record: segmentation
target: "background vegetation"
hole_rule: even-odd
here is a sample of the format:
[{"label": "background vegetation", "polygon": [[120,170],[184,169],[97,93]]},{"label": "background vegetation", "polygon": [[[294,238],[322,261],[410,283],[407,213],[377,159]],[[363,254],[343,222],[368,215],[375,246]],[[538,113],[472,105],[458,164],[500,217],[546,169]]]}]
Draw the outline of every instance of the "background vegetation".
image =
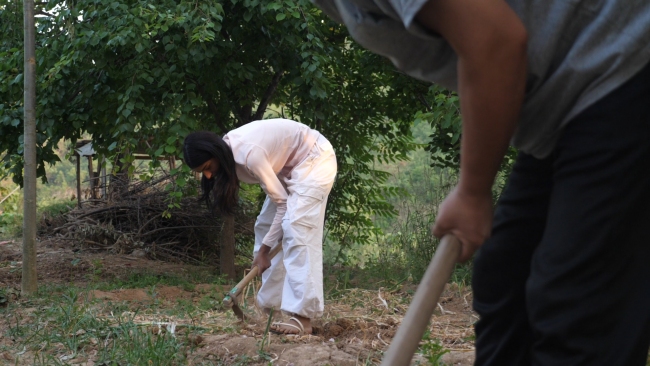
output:
[{"label": "background vegetation", "polygon": [[[48,206],[53,199],[70,203],[73,172],[60,141],[72,143],[83,136],[91,136],[100,159],[124,172],[135,173],[133,151],[145,150],[153,159],[149,168],[152,173],[160,164],[156,158],[170,155],[182,158],[179,148],[184,136],[192,130],[207,129],[222,133],[254,120],[280,116],[295,119],[314,127],[330,139],[337,152],[339,174],[328,204],[327,219],[328,261],[337,265],[386,268],[383,263],[408,269],[405,273],[418,279],[437,242],[428,233],[435,216],[435,208],[454,182],[459,158],[460,120],[457,96],[438,87],[419,82],[396,71],[388,61],[361,48],[349,38],[345,28],[331,21],[307,0],[240,0],[203,2],[162,0],[74,0],[52,1],[38,3],[37,38],[37,107],[38,173],[46,184],[39,187],[39,205]],[[0,174],[18,184],[22,183],[22,62],[22,4],[16,1],[0,0],[0,153]],[[170,188],[170,208],[193,179],[185,165],[171,171],[178,177]],[[15,194],[2,204],[5,235],[18,221],[20,196]],[[246,250],[251,241],[239,237],[239,249]],[[254,188],[246,193],[250,200],[260,197]],[[14,188],[5,181],[5,190]]]}]

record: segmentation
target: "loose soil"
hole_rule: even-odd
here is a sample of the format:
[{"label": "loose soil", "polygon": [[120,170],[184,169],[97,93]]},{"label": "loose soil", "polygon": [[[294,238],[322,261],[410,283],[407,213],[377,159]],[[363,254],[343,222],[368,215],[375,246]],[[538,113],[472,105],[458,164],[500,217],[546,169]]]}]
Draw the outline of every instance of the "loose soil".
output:
[{"label": "loose soil", "polygon": [[[158,309],[167,307],[171,309],[183,302],[197,303],[209,296],[219,306],[188,319],[161,316],[161,312],[141,310],[132,319],[153,332],[173,332],[187,335],[190,325],[205,330],[199,334],[191,333],[191,341],[196,345],[189,357],[191,365],[220,360],[223,364],[269,365],[298,366],[340,365],[345,366],[380,364],[382,353],[390,342],[403,318],[415,286],[407,285],[392,289],[366,290],[355,288],[336,291],[337,296],[328,296],[323,317],[314,321],[314,334],[306,336],[283,336],[271,334],[264,338],[268,318],[253,306],[254,283],[246,290],[245,311],[250,319],[241,323],[230,310],[221,308],[220,301],[232,285],[207,284],[188,286],[161,286],[154,288],[122,289],[110,291],[89,290],[79,301],[125,303],[127,308],[147,309],[147,305],[155,302]],[[214,268],[149,260],[133,252],[131,256],[71,249],[68,242],[45,240],[38,243],[37,254],[39,284],[68,284],[80,287],[93,283],[124,278],[135,273],[158,274],[162,275],[200,273],[213,274]],[[471,310],[472,294],[467,290],[448,284],[429,325],[430,338],[438,341],[448,352],[440,359],[444,365],[472,365],[474,357],[473,338],[473,324],[478,318]],[[22,261],[20,243],[15,241],[0,241],[0,287],[19,290]],[[91,352],[88,357],[69,360],[67,364],[84,365],[96,365]],[[5,319],[0,319],[0,346],[8,346],[9,340],[3,338],[8,325]],[[14,361],[19,355],[0,352],[0,365]],[[415,354],[413,364],[428,364],[423,355]],[[267,358],[262,360],[259,351],[263,338]],[[24,306],[21,310],[27,318],[31,309]],[[28,364],[28,351],[20,364]],[[277,314],[276,320],[287,319],[283,314]],[[242,356],[248,356],[248,363],[241,363]],[[99,316],[116,316],[99,312]]]}]

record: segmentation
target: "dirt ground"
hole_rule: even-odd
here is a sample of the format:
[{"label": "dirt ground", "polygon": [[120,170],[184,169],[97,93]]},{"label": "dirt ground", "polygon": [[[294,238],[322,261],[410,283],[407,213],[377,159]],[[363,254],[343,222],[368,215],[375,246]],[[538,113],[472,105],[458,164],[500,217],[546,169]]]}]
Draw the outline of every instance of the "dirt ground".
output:
[{"label": "dirt ground", "polygon": [[[271,335],[266,338],[269,359],[260,360],[258,351],[265,332],[267,318],[252,305],[254,288],[247,289],[246,310],[249,320],[240,323],[230,310],[218,309],[203,312],[192,319],[161,317],[160,313],[144,311],[135,316],[134,321],[150,327],[153,331],[182,332],[184,328],[198,324],[206,332],[192,337],[197,347],[189,357],[191,364],[218,360],[227,365],[245,355],[250,357],[249,365],[265,365],[302,366],[338,365],[345,366],[380,364],[382,351],[386,350],[406,311],[414,286],[403,286],[392,290],[365,290],[353,288],[340,291],[338,296],[327,299],[323,317],[314,321],[314,334],[306,336],[289,336]],[[68,242],[45,241],[38,243],[37,254],[39,283],[86,285],[92,281],[119,277],[138,272],[157,274],[211,272],[211,268],[149,260],[135,253],[128,255],[117,255],[104,252],[96,253],[70,248]],[[474,356],[473,339],[473,324],[478,318],[471,310],[471,294],[468,290],[448,285],[430,323],[430,338],[437,340],[448,352],[442,358],[442,363],[448,365],[472,365]],[[106,291],[91,290],[84,301],[98,299],[115,302],[146,304],[156,300],[159,306],[173,307],[179,300],[197,302],[209,293],[221,298],[231,287],[207,283],[190,287],[158,286],[154,293],[147,288]],[[0,287],[20,290],[21,251],[20,243],[13,241],[0,241]],[[85,359],[69,360],[67,364],[96,365],[91,356]],[[428,364],[423,356],[416,353],[413,364]],[[6,324],[0,321],[0,340],[6,331]],[[14,355],[4,355],[6,359],[14,359]]]}]

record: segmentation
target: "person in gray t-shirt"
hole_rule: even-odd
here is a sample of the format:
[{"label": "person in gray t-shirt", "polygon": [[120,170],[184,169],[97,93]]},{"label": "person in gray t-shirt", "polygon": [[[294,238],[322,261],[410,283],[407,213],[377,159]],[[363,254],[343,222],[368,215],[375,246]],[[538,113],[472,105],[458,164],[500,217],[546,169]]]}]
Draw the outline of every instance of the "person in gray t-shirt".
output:
[{"label": "person in gray t-shirt", "polygon": [[[474,307],[481,317],[476,327],[477,365],[571,364],[644,365],[647,361],[650,330],[650,249],[644,229],[650,220],[650,66],[650,2],[643,0],[431,0],[311,0],[329,16],[346,25],[352,37],[363,46],[390,59],[402,72],[459,91],[463,124],[459,183],[442,204],[432,233],[438,237],[451,232],[462,241],[461,261],[466,261],[481,247],[474,264]],[[492,210],[491,186],[509,142],[521,151],[494,214]]]}]

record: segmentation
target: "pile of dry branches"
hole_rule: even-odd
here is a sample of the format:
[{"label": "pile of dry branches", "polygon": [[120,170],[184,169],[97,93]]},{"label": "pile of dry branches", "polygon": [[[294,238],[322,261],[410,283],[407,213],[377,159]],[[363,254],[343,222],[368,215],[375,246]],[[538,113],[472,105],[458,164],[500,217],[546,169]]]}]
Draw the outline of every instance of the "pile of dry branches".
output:
[{"label": "pile of dry branches", "polygon": [[[169,192],[163,188],[172,180],[168,175],[152,181],[146,182],[139,181],[131,183],[123,194],[113,195],[111,200],[91,200],[84,202],[83,208],[77,208],[69,212],[54,225],[41,225],[41,235],[57,237],[92,250],[109,250],[115,253],[145,255],[150,258],[168,261],[199,262],[213,261],[219,254],[219,241],[222,225],[220,217],[212,215],[207,209],[204,202],[198,202],[196,197],[184,198],[178,202],[179,208],[169,208]],[[235,236],[252,236],[254,219],[245,215],[240,209],[235,220]]]}]

